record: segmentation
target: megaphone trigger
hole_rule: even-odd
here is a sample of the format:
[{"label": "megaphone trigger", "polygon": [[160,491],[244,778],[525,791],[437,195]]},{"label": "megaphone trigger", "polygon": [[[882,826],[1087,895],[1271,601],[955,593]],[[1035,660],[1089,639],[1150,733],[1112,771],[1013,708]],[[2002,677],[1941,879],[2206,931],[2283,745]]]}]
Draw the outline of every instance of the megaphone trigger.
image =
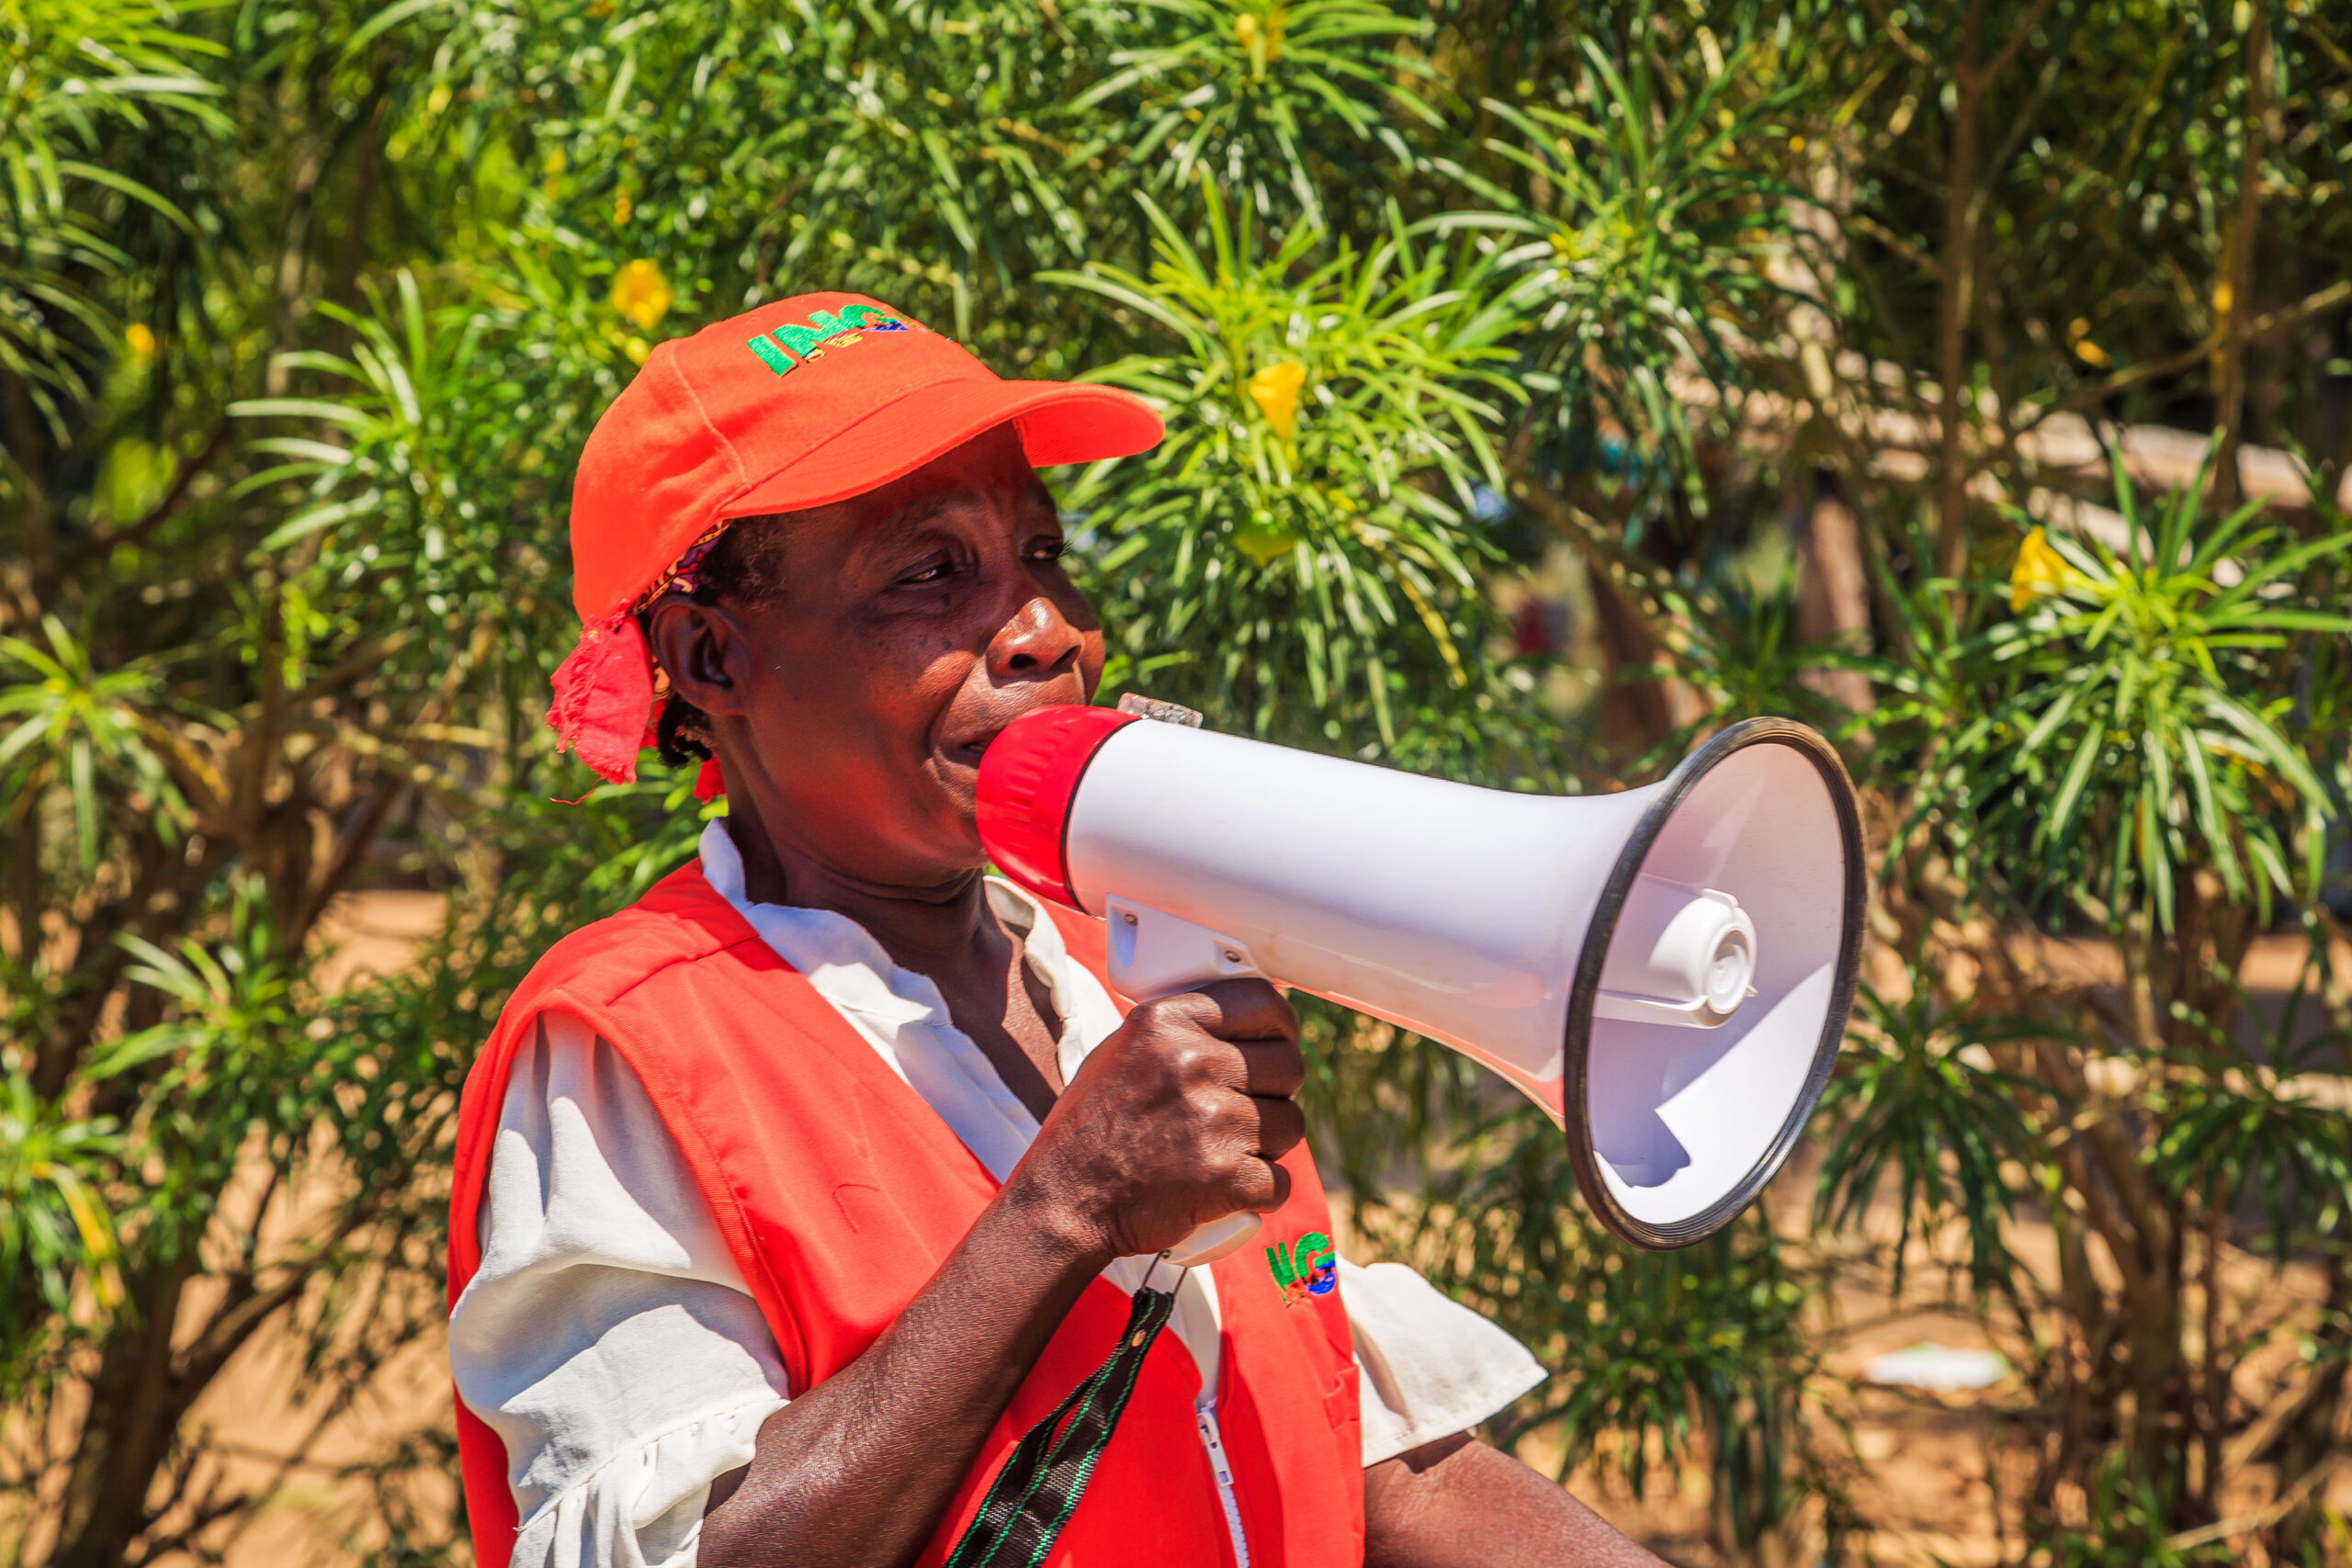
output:
[{"label": "megaphone trigger", "polygon": [[1255,1213],[1242,1212],[1201,1225],[1176,1246],[1160,1254],[1159,1258],[1176,1268],[1186,1269],[1203,1266],[1225,1258],[1249,1245],[1262,1230],[1262,1218]]}]

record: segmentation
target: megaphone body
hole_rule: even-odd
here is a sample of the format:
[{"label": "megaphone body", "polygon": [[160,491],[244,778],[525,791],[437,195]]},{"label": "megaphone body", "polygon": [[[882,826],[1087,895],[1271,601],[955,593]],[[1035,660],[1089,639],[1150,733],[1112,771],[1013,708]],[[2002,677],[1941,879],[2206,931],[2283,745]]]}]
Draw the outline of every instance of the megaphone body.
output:
[{"label": "megaphone body", "polygon": [[[1728,1224],[1783,1164],[1827,1079],[1854,989],[1863,912],[1862,842],[1851,789],[1836,754],[1814,730],[1781,719],[1753,719],[1718,733],[1658,784],[1606,795],[1555,797],[1476,788],[1100,708],[1059,706],[1023,716],[991,742],[979,769],[978,812],[982,844],[1000,869],[1033,892],[1106,919],[1112,984],[1138,1001],[1232,976],[1264,976],[1435,1039],[1492,1068],[1562,1126],[1581,1191],[1605,1226],[1650,1248],[1686,1246]],[[1204,1228],[1169,1255],[1179,1263],[1202,1263],[1248,1242],[1258,1218],[1245,1213]]]}]

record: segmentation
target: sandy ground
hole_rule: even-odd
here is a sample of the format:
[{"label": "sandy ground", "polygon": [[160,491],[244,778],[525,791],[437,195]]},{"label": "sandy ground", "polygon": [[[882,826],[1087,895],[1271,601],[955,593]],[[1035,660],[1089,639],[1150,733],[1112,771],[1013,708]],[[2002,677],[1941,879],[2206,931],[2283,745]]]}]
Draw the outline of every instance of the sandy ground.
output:
[{"label": "sandy ground", "polygon": [[[1876,1387],[1860,1381],[1870,1357],[1927,1339],[1962,1348],[1989,1345],[1984,1329],[1939,1297],[1944,1279],[1929,1267],[1917,1270],[1902,1302],[1889,1302],[1881,1285],[1860,1278],[1834,1292],[1830,1302],[1831,1370],[1852,1382],[1832,1402],[1851,1432],[1851,1505],[1875,1529],[1860,1544],[1871,1562],[1908,1567],[1988,1568],[2013,1554],[2024,1466],[2004,1416],[2025,1398],[2014,1377],[1982,1392],[1948,1394]],[[358,1400],[338,1411],[299,1398],[299,1352],[289,1335],[271,1334],[246,1348],[208,1393],[195,1415],[209,1429],[230,1482],[262,1483],[308,1438],[308,1458],[290,1468],[277,1498],[224,1543],[232,1568],[352,1562],[385,1543],[385,1529],[364,1491],[338,1473],[416,1435],[447,1428],[449,1396],[438,1336],[420,1339],[382,1367]],[[1571,1489],[1608,1517],[1686,1568],[1720,1562],[1705,1543],[1704,1482],[1668,1475],[1637,1499],[1592,1476],[1574,1478]],[[440,900],[428,894],[377,894],[345,903],[333,916],[334,976],[396,969],[413,944],[434,931]],[[2245,1257],[2234,1265],[2251,1291],[2309,1292],[2312,1280]],[[2251,977],[2278,988],[2289,984],[2300,951],[2282,942],[2258,952]],[[428,1483],[418,1502],[446,1520],[455,1492],[446,1482]],[[2330,1496],[2339,1509],[2352,1513],[2352,1466],[2338,1473]],[[2251,1508],[2267,1500],[2267,1477],[2256,1474],[2233,1506]],[[2064,957],[2096,972],[2107,959],[2087,946]],[[1544,1463],[1546,1445],[1540,1434],[1526,1448],[1531,1462]],[[1817,1561],[1809,1548],[1788,1559],[1792,1568]],[[2352,976],[2352,952],[2340,957]]]},{"label": "sandy ground", "polygon": [[[2022,1500],[2030,1483],[2032,1462],[2016,1423],[2030,1396],[2016,1372],[1983,1390],[1947,1393],[1877,1385],[1864,1380],[1864,1368],[1877,1356],[1927,1341],[1959,1348],[1996,1350],[2017,1364],[2025,1351],[2011,1337],[1991,1333],[1951,1293],[1923,1246],[1901,1300],[1890,1300],[1881,1280],[1857,1279],[1832,1291],[1823,1330],[1830,1381],[1815,1434],[1849,1466],[1844,1478],[1853,1514],[1872,1528],[1847,1545],[1860,1561],[1891,1568],[1989,1568],[2018,1560]],[[1684,1568],[1709,1568],[1724,1561],[1708,1546],[1703,1483],[1661,1484],[1636,1499],[1600,1478],[1578,1476],[1570,1487],[1609,1517]],[[2249,1305],[2249,1315],[2269,1322],[2317,1303],[2324,1290],[2317,1269],[2297,1264],[2277,1270],[2267,1259],[2239,1251],[2227,1257],[2224,1282],[2232,1300]],[[2236,1387],[2250,1405],[2260,1407],[2293,1371],[2291,1348],[2283,1346],[2242,1366]],[[2276,1477],[2268,1467],[2250,1467],[2221,1501],[2225,1519],[2253,1515],[2275,1498]],[[2053,1253],[2046,1228],[2027,1225],[2011,1236],[2019,1257],[2038,1271],[2050,1266]],[[2335,1474],[2325,1498],[2339,1513],[2352,1512],[2352,1466]],[[1808,1536],[1804,1551],[1786,1559],[1791,1568],[1807,1568],[1818,1560],[1818,1536]],[[1801,1169],[1781,1178],[1793,1190],[1808,1179]],[[1882,1242],[1890,1254],[1894,1241],[1887,1226]],[[2239,1540],[2240,1561],[2256,1562]]]}]

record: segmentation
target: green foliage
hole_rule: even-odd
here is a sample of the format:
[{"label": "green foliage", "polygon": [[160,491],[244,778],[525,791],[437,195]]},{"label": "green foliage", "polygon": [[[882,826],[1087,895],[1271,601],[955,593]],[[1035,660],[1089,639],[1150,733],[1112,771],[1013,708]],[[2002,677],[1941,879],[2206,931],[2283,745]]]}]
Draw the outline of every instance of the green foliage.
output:
[{"label": "green foliage", "polygon": [[185,231],[192,220],[172,198],[117,160],[120,145],[166,118],[182,117],[214,131],[227,129],[206,59],[222,52],[217,42],[178,28],[171,13],[145,0],[13,0],[0,15],[0,368],[17,378],[24,395],[60,436],[74,403],[88,392],[88,372],[99,360],[88,342],[114,338],[118,318],[95,281],[119,277],[134,260],[110,234],[109,212],[134,202]]},{"label": "green foliage", "polygon": [[1983,705],[1944,752],[1944,776],[1920,796],[1919,808],[1973,815],[1968,843],[1979,864],[2002,868],[2028,901],[2104,907],[2114,919],[2146,898],[2162,928],[2172,928],[2180,867],[2210,863],[2233,899],[2282,893],[2316,882],[2327,793],[2303,751],[2280,728],[2294,701],[2277,679],[2291,651],[2316,636],[2352,631],[2329,593],[2340,579],[2322,569],[2352,547],[2352,530],[2339,526],[2302,541],[2262,523],[2253,506],[2207,527],[2194,491],[2173,496],[2151,520],[2119,468],[2116,501],[2130,531],[2127,550],[2060,537],[2052,567],[2036,558],[2052,548],[2031,532],[2010,599],[2017,617],[1990,626],[1972,652]]},{"label": "green foliage", "polygon": [[1349,197],[1351,184],[1375,176],[1370,152],[1383,145],[1402,165],[1410,156],[1390,114],[1433,126],[1442,123],[1406,83],[1429,72],[1391,46],[1424,36],[1429,28],[1373,0],[1147,0],[1143,17],[1167,36],[1113,53],[1113,73],[1069,104],[1073,118],[1133,96],[1134,107],[1108,138],[1155,188],[1182,188],[1206,175],[1247,195],[1255,210],[1270,214],[1284,204],[1311,222],[1325,223],[1325,189]]},{"label": "green foliage", "polygon": [[[2228,1371],[2277,1330],[2224,1338],[2220,1262],[2230,1245],[2314,1249],[2338,1269],[2352,1138],[2328,1095],[2346,1071],[2346,1020],[2310,964],[2274,1016],[2251,1003],[2239,970],[2280,898],[2299,900],[2307,942],[2335,929],[2316,899],[2343,730],[2343,567],[2352,525],[2323,501],[2290,528],[2257,507],[2216,509],[2187,491],[2150,503],[2118,463],[2114,539],[2027,533],[2007,582],[1920,579],[1895,601],[1912,653],[1880,671],[1894,698],[1876,710],[1872,767],[1898,810],[1883,876],[1918,945],[1902,1009],[1865,998],[1880,1052],[1850,1062],[1831,1095],[1822,1215],[1853,1218],[1890,1170],[1909,1234],[1959,1219],[1984,1309],[2003,1303],[2026,1343],[2054,1315],[2093,1352],[2086,1366],[2039,1352],[2064,1438],[2041,1455],[2043,1484],[2082,1487],[2100,1526],[2049,1536],[2056,1560],[2093,1562],[2108,1548],[2150,1552],[2212,1516],[2222,1442],[2236,1420]],[[2061,983],[2022,953],[2060,923],[2107,936],[2121,969],[2116,982]],[[2057,1278],[2041,1280],[2006,1244],[2005,1214],[2030,1206],[2049,1221],[2059,1245]],[[1962,921],[1978,925],[1962,957],[1981,990],[1939,973],[1927,948],[1962,953]],[[2185,1334],[2191,1270],[2210,1304],[2200,1344]],[[2103,1280],[2093,1258],[2121,1260]]]},{"label": "green foliage", "polygon": [[1905,977],[1907,995],[1890,1000],[1866,981],[1857,990],[1854,1049],[1825,1091],[1819,1111],[1824,1148],[1813,1205],[1815,1224],[1843,1228],[1859,1225],[1889,1183],[1900,1227],[1890,1270],[1890,1294],[1900,1295],[1914,1235],[1926,1235],[1945,1213],[1957,1213],[1967,1224],[1967,1265],[1979,1290],[1997,1290],[2011,1266],[2003,1226],[2014,1205],[2003,1163],[2031,1157],[2031,1132],[2016,1101],[2025,1082],[1995,1067],[1989,1047],[2041,1038],[2048,1031],[2022,1021],[1955,1014],[1940,1007],[1930,979],[1915,964]]},{"label": "green foliage", "polygon": [[1343,243],[1319,265],[1310,261],[1326,236],[1301,221],[1277,243],[1264,243],[1246,209],[1234,222],[1212,190],[1201,250],[1157,205],[1145,204],[1158,231],[1156,265],[1143,277],[1111,267],[1044,276],[1125,306],[1172,339],[1166,353],[1133,356],[1093,374],[1150,398],[1170,423],[1170,437],[1144,457],[1095,467],[1068,491],[1066,505],[1103,518],[1087,580],[1118,627],[1122,680],[1239,720],[1258,733],[1378,755],[1400,745],[1396,695],[1467,685],[1494,616],[1477,589],[1496,553],[1470,517],[1476,485],[1501,486],[1492,437],[1517,390],[1500,370],[1509,317],[1487,308],[1449,248],[1419,246],[1398,228],[1362,256]]},{"label": "green foliage", "polygon": [[2133,1467],[2120,1452],[2101,1461],[2089,1492],[2086,1510],[2093,1523],[2087,1529],[2059,1529],[2049,1532],[2041,1548],[2052,1568],[2198,1568],[2232,1563],[2236,1559],[2225,1541],[2210,1540],[2191,1545],[2175,1545],[2165,1526],[2173,1509],[2161,1483]]},{"label": "green foliage", "polygon": [[1424,1266],[1442,1289],[1476,1307],[1531,1348],[1555,1374],[1499,1424],[1505,1437],[1557,1426],[1561,1472],[1600,1462],[1639,1494],[1653,1466],[1708,1468],[1736,1549],[1749,1549],[1825,1482],[1824,1456],[1808,1432],[1807,1387],[1817,1356],[1804,1331],[1819,1283],[1799,1272],[1758,1213],[1688,1252],[1647,1255],[1617,1245],[1584,1216],[1554,1122],[1521,1103],[1476,1123],[1463,1142],[1459,1169],[1431,1177],[1427,1202],[1406,1215],[1360,1214],[1359,1223]]},{"label": "green foliage", "polygon": [[112,1118],[76,1119],[64,1108],[36,1095],[22,1071],[11,1071],[0,1089],[0,1295],[18,1330],[0,1337],[0,1393],[14,1393],[23,1363],[38,1352],[53,1325],[38,1321],[37,1311],[61,1321],[74,1313],[75,1287],[85,1282],[99,1311],[114,1309],[121,1296],[115,1221],[106,1202],[104,1183],[121,1160],[126,1143]]},{"label": "green foliage", "polygon": [[1437,164],[1495,209],[1443,220],[1487,229],[1515,242],[1498,259],[1514,276],[1504,302],[1527,323],[1522,350],[1530,385],[1541,393],[1530,428],[1541,470],[1558,477],[1607,462],[1637,488],[1684,487],[1686,500],[1704,511],[1690,399],[1671,379],[1696,374],[1728,389],[1747,379],[1733,343],[1761,329],[1775,288],[1762,265],[1768,238],[1787,230],[1781,204],[1791,194],[1756,144],[1779,135],[1789,92],[1756,92],[1758,58],[1743,41],[1726,58],[1710,38],[1704,62],[1671,60],[1646,47],[1621,64],[1589,38],[1578,48],[1579,89],[1560,107],[1490,100],[1484,106],[1506,133],[1487,145],[1525,181],[1509,187],[1447,159]]},{"label": "green foliage", "polygon": [[[2241,1055],[2225,1032],[2207,1024],[2194,1066],[2171,1100],[2151,1157],[2176,1192],[2197,1190],[2223,1209],[2235,1211],[2250,1197],[2259,1201],[2273,1255],[2282,1267],[2297,1241],[2337,1233],[2352,1197],[2352,1123],[2343,1112],[2341,1092],[2352,1076],[2352,1030],[2310,1025],[2322,1012],[2329,956],[2321,921],[2306,921],[2307,955],[2279,1009],[2278,1021],[2258,1033],[2255,1050]],[[2260,1016],[2232,976],[2241,1010]]]},{"label": "green foliage", "polygon": [[1658,597],[1685,630],[1671,661],[1625,672],[1621,678],[1628,681],[1680,678],[1697,698],[1695,716],[1662,739],[1637,769],[1664,772],[1709,734],[1745,718],[1770,716],[1797,718],[1834,736],[1856,721],[1812,682],[1822,671],[1853,667],[1856,661],[1849,651],[1805,635],[1797,564],[1792,557],[1769,579],[1726,573],[1693,594],[1669,586]]},{"label": "green foliage", "polygon": [[107,776],[135,789],[163,833],[175,835],[186,809],[160,752],[167,743],[148,713],[160,686],[153,671],[139,663],[101,671],[94,667],[88,649],[52,615],[43,618],[46,649],[20,637],[0,637],[0,660],[17,672],[0,695],[0,818],[27,832],[41,800],[60,785],[70,802],[75,847],[83,874],[95,873],[102,844],[100,780]]},{"label": "green foliage", "polygon": [[111,1079],[146,1063],[161,1069],[142,1086],[132,1128],[137,1152],[153,1158],[164,1176],[119,1213],[119,1224],[140,1232],[143,1251],[152,1261],[177,1261],[196,1247],[247,1133],[259,1129],[293,1138],[305,1130],[336,1086],[306,1074],[293,984],[261,890],[251,880],[230,884],[222,940],[213,946],[187,937],[174,953],[133,935],[119,939],[138,962],[126,974],[130,984],[154,988],[175,1003],[170,1020],[108,1043],[85,1058],[83,1070],[94,1079]]},{"label": "green foliage", "polygon": [[[2197,1560],[2246,1409],[2233,1369],[2280,1336],[2321,1371],[2352,1354],[2339,1088],[2352,1017],[2314,963],[2281,1018],[2254,1028],[2239,969],[2264,924],[2290,909],[2317,953],[2338,928],[2314,893],[2352,785],[2343,396],[2352,59],[2340,6],[2052,0],[1389,5],[1377,0],[901,0],[218,6],[0,5],[0,1372],[10,1399],[0,1474],[56,1497],[57,1562],[203,1554],[273,1495],[193,1496],[194,1399],[266,1326],[296,1334],[302,1388],[332,1405],[435,1323],[450,1116],[463,1067],[534,955],[678,863],[707,817],[667,769],[594,794],[540,726],[546,675],[572,633],[561,537],[570,472],[592,421],[660,339],[806,288],[873,292],[956,334],[1004,373],[1103,376],[1158,402],[1171,437],[1153,455],[1058,477],[1124,683],[1193,703],[1222,727],[1501,785],[1607,785],[1730,717],[1788,711],[1838,730],[1883,849],[1875,929],[1906,959],[1900,994],[1869,994],[1822,1123],[1816,1228],[1849,1241],[1873,1213],[1959,1247],[1974,1309],[2030,1359],[2032,1536],[2056,1561]],[[1822,1280],[1760,1222],[1679,1258],[1630,1256],[1579,1218],[1556,1132],[1442,1049],[1321,1005],[1309,1010],[1317,1147],[1346,1173],[1363,1228],[1521,1334],[1556,1373],[1498,1433],[1560,1432],[1571,1461],[1710,1477],[1713,1544],[1734,1561],[1786,1560],[1838,1472],[1825,1443]],[[447,1560],[446,1433],[404,1432],[360,1479],[384,1561]],[[2254,1235],[2326,1275],[2331,1304],[2290,1323],[2189,1320],[2195,1271]],[[448,925],[393,976],[322,965],[343,894],[384,886],[443,895]],[[1575,670],[1519,644],[1494,607],[1498,579],[1537,567],[1576,580]],[[1836,638],[1818,622],[1835,572],[1787,546],[1826,473],[1860,534]],[[2153,477],[2104,421],[2210,425],[2220,446],[2205,478]],[[2250,441],[2310,454],[2313,496],[2242,507],[2234,454]],[[2120,981],[2059,984],[2021,958],[2052,925],[2117,955]],[[2315,1475],[2342,1402],[2323,1380],[2264,1461]],[[2099,536],[2080,461],[2037,457],[2078,428],[2112,447],[2120,535]],[[2052,519],[2024,583],[1997,581],[2024,521],[1989,498]],[[1826,667],[1868,674],[1871,706],[1848,715],[1808,684]],[[2058,1277],[2010,1243],[2012,1213],[2050,1224]],[[2264,1529],[2281,1557],[2316,1550],[2310,1507]],[[2086,1497],[2088,1523],[2061,1530],[2048,1499]],[[1905,1283],[1905,1250],[1853,1262]]]}]

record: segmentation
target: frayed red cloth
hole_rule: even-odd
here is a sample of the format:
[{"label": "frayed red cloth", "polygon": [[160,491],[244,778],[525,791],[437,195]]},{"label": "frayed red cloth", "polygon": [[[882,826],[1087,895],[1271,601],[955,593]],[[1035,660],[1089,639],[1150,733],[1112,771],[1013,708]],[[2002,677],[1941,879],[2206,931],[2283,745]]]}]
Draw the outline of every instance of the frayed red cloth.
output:
[{"label": "frayed red cloth", "polygon": [[546,721],[559,733],[558,750],[570,750],[608,783],[634,782],[638,754],[647,740],[654,696],[654,675],[650,654],[635,616],[625,612],[587,624],[576,647],[552,676],[553,699]]},{"label": "frayed red cloth", "polygon": [[[559,733],[558,750],[571,750],[605,780],[617,784],[635,782],[637,758],[643,748],[656,744],[654,664],[636,615],[625,613],[588,624],[575,648],[550,679],[554,694],[546,722]],[[720,766],[715,759],[703,761],[693,790],[696,798],[707,803],[726,793]]]}]

